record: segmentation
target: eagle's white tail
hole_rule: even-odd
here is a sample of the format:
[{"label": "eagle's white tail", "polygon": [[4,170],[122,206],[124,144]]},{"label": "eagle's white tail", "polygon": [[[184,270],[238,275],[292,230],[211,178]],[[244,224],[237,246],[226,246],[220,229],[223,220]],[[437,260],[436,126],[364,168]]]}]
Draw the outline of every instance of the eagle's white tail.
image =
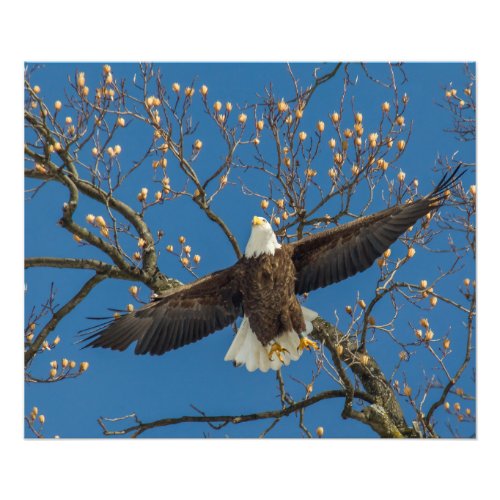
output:
[{"label": "eagle's white tail", "polygon": [[[250,373],[258,369],[265,373],[270,369],[277,370],[283,365],[289,365],[292,360],[298,360],[302,353],[298,348],[300,340],[296,332],[292,331],[287,333],[281,334],[275,341],[283,348],[287,350],[281,353],[283,363],[279,360],[275,352],[270,361],[269,356],[269,352],[274,342],[270,342],[267,346],[263,346],[251,329],[248,318],[245,316],[231,345],[224,359],[227,361],[234,361],[239,365],[244,364]],[[310,334],[313,328],[312,322],[319,314],[303,306],[302,309],[306,326],[305,334]]]}]

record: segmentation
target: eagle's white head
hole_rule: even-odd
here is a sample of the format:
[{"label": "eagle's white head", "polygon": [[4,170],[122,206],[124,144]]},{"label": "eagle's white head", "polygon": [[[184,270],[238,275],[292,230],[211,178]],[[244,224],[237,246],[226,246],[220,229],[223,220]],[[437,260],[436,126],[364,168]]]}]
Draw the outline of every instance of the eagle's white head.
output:
[{"label": "eagle's white head", "polygon": [[269,222],[265,218],[254,216],[252,220],[252,227],[250,236],[245,251],[245,257],[249,258],[253,257],[257,257],[262,254],[267,254],[274,255],[276,249],[281,248],[281,244],[279,244],[272,228]]}]

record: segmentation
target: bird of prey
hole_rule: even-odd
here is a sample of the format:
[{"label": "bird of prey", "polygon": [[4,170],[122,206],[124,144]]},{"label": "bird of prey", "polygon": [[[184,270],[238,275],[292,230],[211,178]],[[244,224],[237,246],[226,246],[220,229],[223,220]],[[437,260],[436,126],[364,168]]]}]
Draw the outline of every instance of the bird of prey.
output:
[{"label": "bird of prey", "polygon": [[239,316],[244,317],[224,359],[246,367],[249,371],[277,369],[299,358],[303,350],[318,347],[307,336],[313,329],[312,321],[317,317],[316,313],[300,305],[297,296],[340,281],[366,269],[389,248],[392,243],[419,219],[442,205],[449,189],[462,174],[457,175],[457,170],[445,175],[430,194],[404,204],[399,204],[353,221],[312,235],[289,244],[279,243],[268,221],[261,217],[253,216],[250,236],[243,257],[230,267],[210,274],[189,284],[169,290],[155,297],[152,302],[137,310],[113,320],[87,337],[88,346],[108,348],[123,351],[136,341],[135,353],[159,355],[197,341],[233,323]]}]

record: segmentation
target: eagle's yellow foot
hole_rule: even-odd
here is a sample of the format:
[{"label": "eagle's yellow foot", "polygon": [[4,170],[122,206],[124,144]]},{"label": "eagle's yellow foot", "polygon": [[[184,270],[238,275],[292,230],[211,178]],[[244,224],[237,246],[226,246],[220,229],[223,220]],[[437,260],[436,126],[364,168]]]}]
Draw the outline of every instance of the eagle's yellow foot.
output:
[{"label": "eagle's yellow foot", "polygon": [[306,337],[301,337],[300,342],[298,348],[298,350],[302,350],[304,349],[311,350],[311,348],[315,350],[319,350],[317,343],[311,340]]},{"label": "eagle's yellow foot", "polygon": [[285,363],[282,354],[283,353],[288,351],[287,349],[282,347],[279,343],[274,343],[271,347],[269,353],[269,360],[272,361],[273,354],[276,353],[277,358],[279,359],[281,363]]}]

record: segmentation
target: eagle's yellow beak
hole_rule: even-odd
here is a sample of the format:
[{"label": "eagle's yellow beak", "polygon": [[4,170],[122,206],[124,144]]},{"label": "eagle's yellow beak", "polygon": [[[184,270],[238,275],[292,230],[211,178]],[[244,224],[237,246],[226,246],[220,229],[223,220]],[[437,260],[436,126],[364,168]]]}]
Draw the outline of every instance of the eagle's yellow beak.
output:
[{"label": "eagle's yellow beak", "polygon": [[262,223],[262,219],[260,217],[256,216],[254,216],[252,220],[252,225],[254,226],[261,225]]}]

